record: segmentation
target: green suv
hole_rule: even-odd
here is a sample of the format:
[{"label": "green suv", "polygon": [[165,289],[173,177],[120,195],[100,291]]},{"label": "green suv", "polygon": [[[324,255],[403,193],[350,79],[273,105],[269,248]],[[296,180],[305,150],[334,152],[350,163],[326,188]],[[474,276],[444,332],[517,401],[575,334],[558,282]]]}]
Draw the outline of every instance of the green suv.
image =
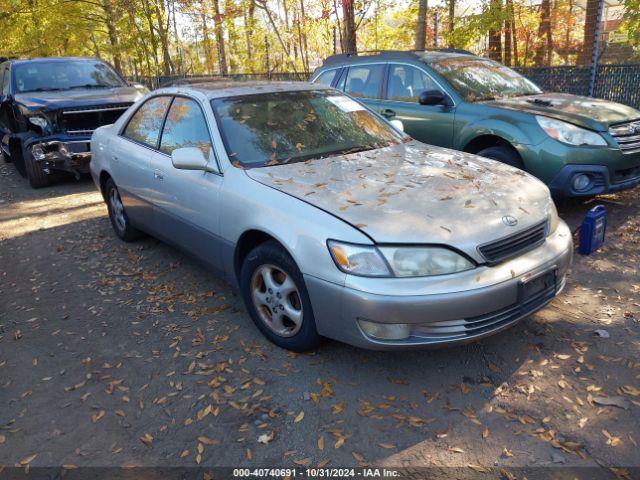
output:
[{"label": "green suv", "polygon": [[405,133],[422,142],[477,154],[518,167],[538,177],[547,184],[555,196],[588,196],[631,188],[640,183],[640,111],[614,102],[560,93],[545,93],[525,77],[497,62],[457,50],[446,49],[433,51],[387,51],[371,55],[335,55],[327,58],[312,76],[312,82],[335,87],[360,100],[371,109],[390,120],[395,119],[402,121]]}]

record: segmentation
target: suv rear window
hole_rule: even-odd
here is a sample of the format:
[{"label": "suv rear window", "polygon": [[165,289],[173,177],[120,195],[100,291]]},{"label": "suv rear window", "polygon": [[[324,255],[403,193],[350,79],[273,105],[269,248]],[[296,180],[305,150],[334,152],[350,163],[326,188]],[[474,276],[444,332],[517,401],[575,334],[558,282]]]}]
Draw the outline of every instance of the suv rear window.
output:
[{"label": "suv rear window", "polygon": [[379,98],[379,93],[385,66],[381,64],[377,65],[361,66],[353,66],[349,68],[346,79],[345,92],[355,97],[372,98]]},{"label": "suv rear window", "polygon": [[324,86],[330,86],[339,70],[337,69],[333,69],[335,70],[331,70],[321,73],[313,82]]}]

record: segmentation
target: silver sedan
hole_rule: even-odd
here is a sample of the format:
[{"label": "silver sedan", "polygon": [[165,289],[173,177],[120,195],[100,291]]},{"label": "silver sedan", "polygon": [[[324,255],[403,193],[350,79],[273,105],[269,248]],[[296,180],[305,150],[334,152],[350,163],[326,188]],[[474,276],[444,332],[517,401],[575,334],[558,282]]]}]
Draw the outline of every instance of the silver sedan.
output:
[{"label": "silver sedan", "polygon": [[239,288],[254,323],[269,340],[284,348],[300,351],[316,348],[323,336],[371,349],[394,349],[467,342],[501,331],[542,308],[562,290],[572,257],[571,232],[558,216],[546,186],[525,172],[481,157],[422,144],[411,139],[353,99],[334,90],[304,83],[233,83],[184,86],[156,90],[139,101],[113,125],[100,128],[93,134],[91,173],[105,199],[115,233],[126,242],[136,239],[144,232],[192,253]]}]

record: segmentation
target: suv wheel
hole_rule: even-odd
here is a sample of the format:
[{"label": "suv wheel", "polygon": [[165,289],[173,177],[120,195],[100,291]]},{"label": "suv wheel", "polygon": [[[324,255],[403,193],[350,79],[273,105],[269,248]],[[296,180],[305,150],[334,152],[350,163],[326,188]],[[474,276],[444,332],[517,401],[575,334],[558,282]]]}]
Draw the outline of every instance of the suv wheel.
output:
[{"label": "suv wheel", "polygon": [[525,170],[524,164],[518,153],[511,147],[502,145],[487,148],[477,152],[477,155],[492,159],[519,169]]},{"label": "suv wheel", "polygon": [[319,345],[321,338],[317,332],[311,304],[302,275],[294,261],[280,245],[273,241],[269,241],[258,246],[247,255],[243,262],[240,275],[241,292],[247,308],[256,326],[271,342],[285,349],[301,352],[315,348]]},{"label": "suv wheel", "polygon": [[105,194],[107,202],[109,217],[113,228],[117,236],[125,241],[133,241],[141,236],[141,232],[131,225],[123,204],[120,195],[116,186],[112,179],[108,179],[105,185]]},{"label": "suv wheel", "polygon": [[27,177],[32,188],[39,188],[48,186],[50,182],[49,175],[45,172],[34,158],[32,153],[29,148],[23,147],[22,152],[23,156],[24,168]]}]

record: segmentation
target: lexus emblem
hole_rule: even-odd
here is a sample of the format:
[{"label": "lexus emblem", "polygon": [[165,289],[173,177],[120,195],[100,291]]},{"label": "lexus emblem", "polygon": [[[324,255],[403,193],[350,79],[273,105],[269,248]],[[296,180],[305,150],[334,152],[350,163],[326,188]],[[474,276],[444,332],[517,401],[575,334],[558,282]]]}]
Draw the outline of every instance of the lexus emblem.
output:
[{"label": "lexus emblem", "polygon": [[517,225],[518,221],[514,216],[508,215],[506,215],[502,217],[502,221],[506,226],[510,226],[512,227]]}]

